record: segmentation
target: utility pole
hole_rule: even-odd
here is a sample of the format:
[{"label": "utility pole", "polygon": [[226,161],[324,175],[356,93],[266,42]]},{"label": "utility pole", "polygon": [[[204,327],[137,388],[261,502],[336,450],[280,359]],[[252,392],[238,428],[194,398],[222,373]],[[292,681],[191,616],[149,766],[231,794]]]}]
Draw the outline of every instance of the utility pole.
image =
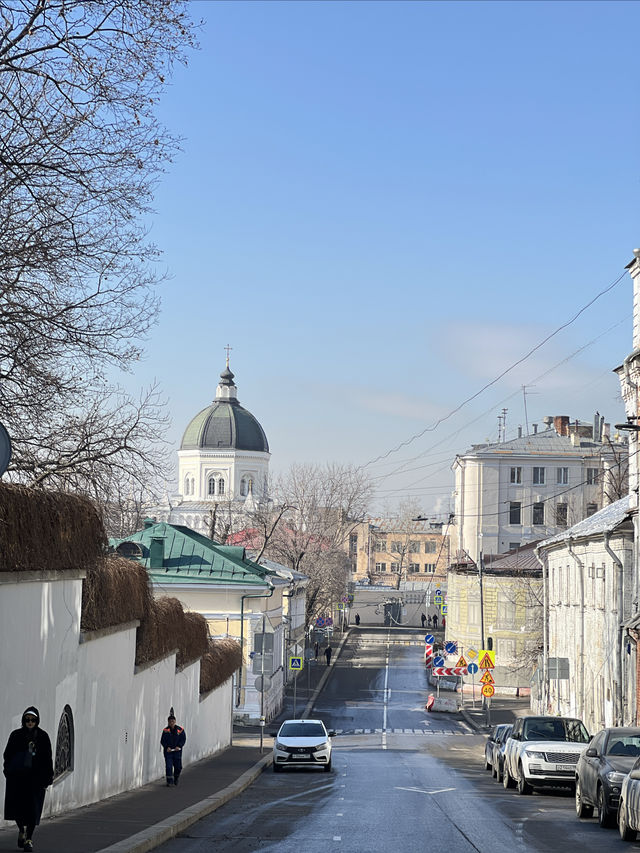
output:
[{"label": "utility pole", "polygon": [[[484,608],[483,591],[483,555],[481,550],[478,557],[478,572],[479,582],[480,604],[481,636],[481,648],[485,648]],[[488,728],[490,725],[490,699],[483,697],[484,705],[486,712],[486,724]]]},{"label": "utility pole", "polygon": [[265,633],[266,624],[265,623],[265,613],[263,613],[262,622],[262,644],[261,667],[261,679],[260,702],[260,754],[263,754],[263,737],[265,721],[264,712],[264,661],[266,648]]}]

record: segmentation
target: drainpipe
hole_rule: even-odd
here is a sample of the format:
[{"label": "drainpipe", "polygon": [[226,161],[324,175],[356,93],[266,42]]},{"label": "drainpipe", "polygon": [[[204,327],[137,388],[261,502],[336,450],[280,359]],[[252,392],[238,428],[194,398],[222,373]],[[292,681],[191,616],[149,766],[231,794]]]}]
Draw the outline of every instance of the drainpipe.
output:
[{"label": "drainpipe", "polygon": [[569,536],[568,543],[568,547],[569,553],[575,561],[578,569],[580,586],[579,599],[580,612],[579,625],[579,657],[580,663],[578,669],[579,680],[577,694],[580,703],[580,707],[576,709],[576,716],[584,717],[584,645],[585,639],[584,616],[584,565],[575,553],[573,549],[573,540]]},{"label": "drainpipe", "polygon": [[542,569],[543,591],[543,698],[542,714],[548,713],[549,701],[548,659],[548,637],[549,633],[548,626],[548,576],[547,559],[543,560],[540,555],[539,547],[534,547],[534,554]]},{"label": "drainpipe", "polygon": [[622,665],[624,637],[624,626],[623,609],[624,605],[623,568],[622,562],[610,546],[610,531],[605,531],[604,536],[604,543],[605,549],[612,559],[617,568],[617,637],[615,661],[615,668],[617,685],[616,706],[616,713],[614,717],[614,725],[620,726],[624,724],[624,710],[623,669]]},{"label": "drainpipe", "polygon": [[[238,672],[238,681],[236,701],[236,707],[241,706],[242,689],[242,680],[244,664],[244,605],[245,599],[271,598],[276,588],[273,584],[269,584],[269,592],[262,594],[249,594],[241,596],[240,632],[241,660]],[[264,654],[264,646],[263,648],[263,656]]]}]

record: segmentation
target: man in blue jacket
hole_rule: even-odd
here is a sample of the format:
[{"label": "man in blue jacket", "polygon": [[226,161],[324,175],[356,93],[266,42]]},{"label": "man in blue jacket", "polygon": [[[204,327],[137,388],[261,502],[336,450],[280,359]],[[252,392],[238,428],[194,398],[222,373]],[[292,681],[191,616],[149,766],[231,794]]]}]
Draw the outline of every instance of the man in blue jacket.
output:
[{"label": "man in blue jacket", "polygon": [[175,716],[171,715],[168,718],[168,726],[162,730],[161,745],[163,747],[166,767],[166,780],[167,786],[173,786],[178,784],[179,777],[182,770],[182,749],[186,741],[186,734],[183,728],[177,725]]}]

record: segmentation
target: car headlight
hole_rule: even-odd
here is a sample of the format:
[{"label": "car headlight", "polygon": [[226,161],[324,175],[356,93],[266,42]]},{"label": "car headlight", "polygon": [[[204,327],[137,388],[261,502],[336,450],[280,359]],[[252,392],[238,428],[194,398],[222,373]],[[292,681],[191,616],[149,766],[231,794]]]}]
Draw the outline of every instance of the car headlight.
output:
[{"label": "car headlight", "polygon": [[528,757],[542,760],[546,760],[546,753],[542,752],[530,750],[526,749],[525,752]]},{"label": "car headlight", "polygon": [[611,771],[606,774],[606,778],[611,784],[618,785],[622,784],[627,774],[615,771]]},{"label": "car headlight", "polygon": [[282,751],[286,751],[286,748],[284,744],[276,740],[275,745],[275,749],[278,750]]},{"label": "car headlight", "polygon": [[326,751],[328,749],[328,745],[327,741],[316,746],[315,751],[316,749],[316,752],[322,751]]}]

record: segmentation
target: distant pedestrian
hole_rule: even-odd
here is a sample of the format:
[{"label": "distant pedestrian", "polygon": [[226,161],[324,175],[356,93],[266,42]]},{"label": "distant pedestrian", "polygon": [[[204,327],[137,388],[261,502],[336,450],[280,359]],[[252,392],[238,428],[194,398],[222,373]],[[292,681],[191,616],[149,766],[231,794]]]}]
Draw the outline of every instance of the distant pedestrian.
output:
[{"label": "distant pedestrian", "polygon": [[39,824],[47,786],[52,784],[54,772],[53,768],[51,742],[47,733],[39,727],[40,717],[37,709],[31,705],[22,715],[21,728],[11,732],[3,756],[4,761],[3,770],[6,780],[4,819],[16,821],[19,831],[17,846],[26,851],[33,851],[32,839],[35,827]]},{"label": "distant pedestrian", "polygon": [[442,629],[444,630],[446,627],[446,618],[443,614],[442,621]]},{"label": "distant pedestrian", "polygon": [[425,614],[423,612],[421,615],[421,620],[422,628],[424,628],[427,621],[427,618]]},{"label": "distant pedestrian", "polygon": [[166,772],[166,782],[167,786],[171,786],[178,785],[178,781],[182,770],[182,749],[186,741],[186,734],[183,728],[177,725],[175,716],[172,713],[168,718],[168,725],[163,730],[161,738],[161,746],[163,747],[164,753]]},{"label": "distant pedestrian", "polygon": [[324,653],[326,660],[327,666],[331,665],[330,664],[332,653],[332,649],[330,645],[328,645],[325,650]]},{"label": "distant pedestrian", "polygon": [[317,660],[319,652],[319,644],[317,640],[314,645],[315,659]]},{"label": "distant pedestrian", "polygon": [[359,626],[360,622],[360,617],[358,613],[356,613],[355,616],[355,622],[356,626]]},{"label": "distant pedestrian", "polygon": [[433,628],[436,629],[438,628],[438,618],[437,614],[434,614],[433,619]]}]

